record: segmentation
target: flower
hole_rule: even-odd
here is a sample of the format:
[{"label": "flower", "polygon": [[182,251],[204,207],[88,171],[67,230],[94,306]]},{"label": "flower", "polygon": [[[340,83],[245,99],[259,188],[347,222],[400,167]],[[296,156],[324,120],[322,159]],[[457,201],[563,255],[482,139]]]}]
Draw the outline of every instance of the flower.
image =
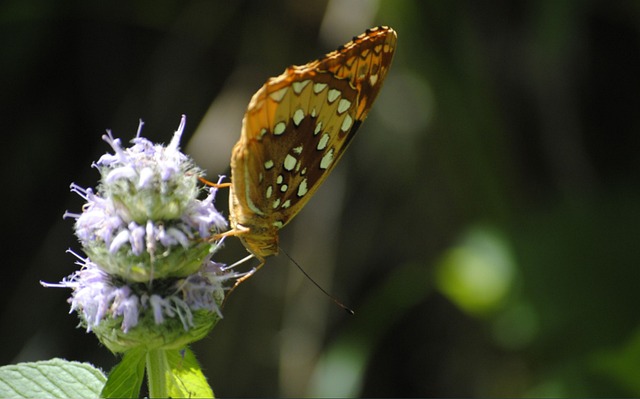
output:
[{"label": "flower", "polygon": [[[72,184],[70,189],[86,200],[81,213],[66,212],[64,217],[75,219],[75,233],[87,257],[83,257],[70,250],[77,258],[80,269],[57,284],[41,283],[45,286],[71,288],[71,312],[77,312],[84,327],[97,335],[101,342],[114,352],[123,352],[134,347],[153,349],[176,349],[204,337],[222,316],[220,309],[225,297],[225,283],[241,275],[211,260],[221,243],[214,236],[227,226],[226,220],[214,207],[216,187],[200,188],[198,180],[204,173],[178,147],[185,124],[185,116],[168,146],[155,144],[140,136],[142,121],[130,147],[126,148],[109,132],[102,138],[114,149],[92,165],[100,171],[101,178],[97,190]],[[203,192],[206,197],[198,199]]]},{"label": "flower", "polygon": [[204,200],[197,199],[201,191],[198,185],[198,178],[204,174],[188,157],[179,151],[179,142],[185,122],[184,116],[169,145],[165,147],[151,142],[139,135],[142,123],[131,148],[122,148],[121,143],[109,133],[102,138],[114,149],[114,154],[104,154],[94,165],[101,172],[101,182],[96,193],[72,183],[71,190],[81,196],[87,201],[81,214],[65,213],[65,217],[76,218],[75,232],[88,256],[105,272],[138,282],[147,282],[157,278],[186,276],[196,271],[207,257],[218,248],[218,243],[211,240],[211,234],[221,231],[227,224],[224,218],[214,207],[216,189],[212,187]]},{"label": "flower", "polygon": [[114,352],[123,352],[133,347],[143,347],[147,349],[165,349],[180,348],[189,343],[203,338],[223,316],[220,309],[226,290],[224,283],[240,275],[230,272],[221,264],[209,260],[195,273],[184,278],[157,280],[153,285],[128,282],[105,272],[95,263],[68,250],[77,257],[81,269],[56,284],[43,283],[44,286],[69,288],[73,290],[70,300],[71,312],[75,311],[80,315],[81,323],[89,332],[93,331],[104,345]]}]

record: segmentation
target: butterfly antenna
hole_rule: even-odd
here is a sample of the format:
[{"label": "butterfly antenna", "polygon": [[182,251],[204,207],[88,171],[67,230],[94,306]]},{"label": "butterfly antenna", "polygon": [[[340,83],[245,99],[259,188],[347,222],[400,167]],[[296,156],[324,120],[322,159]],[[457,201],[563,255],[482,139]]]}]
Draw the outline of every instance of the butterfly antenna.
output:
[{"label": "butterfly antenna", "polygon": [[322,287],[302,268],[284,249],[280,248],[280,249],[296,266],[303,274],[306,278],[310,281],[322,292],[333,301],[336,305],[345,310],[348,314],[353,315],[356,313],[353,310],[345,305],[334,296],[329,293]]}]

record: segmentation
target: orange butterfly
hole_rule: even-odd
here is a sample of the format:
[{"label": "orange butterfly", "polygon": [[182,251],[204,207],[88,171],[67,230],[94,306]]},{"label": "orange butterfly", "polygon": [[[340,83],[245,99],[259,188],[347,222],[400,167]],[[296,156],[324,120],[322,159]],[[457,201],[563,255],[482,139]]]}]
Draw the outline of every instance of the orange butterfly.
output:
[{"label": "orange butterfly", "polygon": [[[396,48],[397,34],[392,28],[382,26],[370,29],[322,58],[302,66],[290,66],[280,76],[269,79],[253,96],[244,117],[240,139],[233,148],[231,160],[231,179],[229,196],[231,229],[221,236],[237,236],[248,251],[261,262],[254,271],[261,267],[267,257],[278,253],[278,232],[302,209],[338,162],[370,109],[381,88],[390,66]],[[237,283],[249,277],[250,273]]]}]

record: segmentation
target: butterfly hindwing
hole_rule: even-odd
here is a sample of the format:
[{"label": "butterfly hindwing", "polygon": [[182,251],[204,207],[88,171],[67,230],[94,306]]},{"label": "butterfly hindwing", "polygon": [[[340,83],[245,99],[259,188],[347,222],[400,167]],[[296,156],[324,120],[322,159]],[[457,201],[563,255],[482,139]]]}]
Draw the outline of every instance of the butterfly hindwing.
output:
[{"label": "butterfly hindwing", "polygon": [[231,220],[232,228],[242,232],[243,242],[249,251],[261,258],[277,253],[277,231],[289,222],[309,200],[340,159],[378,94],[391,62],[395,48],[396,34],[391,28],[381,27],[369,30],[323,58],[302,66],[292,66],[279,76],[268,80],[252,98],[244,118],[240,141],[234,147],[231,161],[232,173],[232,188],[230,192]]},{"label": "butterfly hindwing", "polygon": [[296,73],[292,82],[279,82],[265,85],[264,90],[268,93],[262,113],[272,107],[272,102],[279,101],[275,109],[271,127],[248,142],[251,154],[260,153],[247,159],[247,169],[254,172],[248,174],[251,181],[246,193],[249,199],[263,214],[284,225],[304,206],[334,166],[346,148],[346,144],[355,132],[355,114],[357,93],[345,79],[337,79],[333,74],[312,72]]}]

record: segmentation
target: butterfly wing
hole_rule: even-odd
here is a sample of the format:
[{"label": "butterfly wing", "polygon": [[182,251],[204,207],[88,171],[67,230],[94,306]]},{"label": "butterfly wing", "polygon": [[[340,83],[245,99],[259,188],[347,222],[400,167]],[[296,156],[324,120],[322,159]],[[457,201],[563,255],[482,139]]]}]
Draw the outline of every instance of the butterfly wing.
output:
[{"label": "butterfly wing", "polygon": [[368,31],[323,58],[302,66],[290,66],[282,75],[268,80],[253,97],[244,118],[241,137],[232,154],[231,222],[234,229],[244,229],[241,239],[250,252],[262,257],[277,253],[277,231],[289,222],[309,200],[340,159],[379,92],[391,62],[396,44],[396,34],[391,28],[379,27]]}]

